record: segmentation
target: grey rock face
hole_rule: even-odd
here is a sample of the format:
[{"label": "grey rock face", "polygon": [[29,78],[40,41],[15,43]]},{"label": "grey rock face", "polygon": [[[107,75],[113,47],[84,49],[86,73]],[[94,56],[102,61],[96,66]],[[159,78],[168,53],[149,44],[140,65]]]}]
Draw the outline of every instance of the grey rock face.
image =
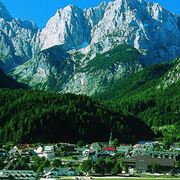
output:
[{"label": "grey rock face", "polygon": [[[133,46],[145,55],[142,59],[144,63],[149,64],[167,60],[177,57],[180,53],[180,25],[178,16],[164,9],[157,4],[144,1],[145,0],[116,0],[114,1],[110,1],[107,5],[105,2],[100,4],[98,7],[81,10],[74,6],[69,6],[58,11],[55,16],[51,18],[46,27],[41,34],[41,40],[43,44],[43,49],[46,49],[55,45],[63,45],[69,49],[76,49],[80,48],[82,43],[86,41],[86,46],[83,46],[84,50],[83,52],[86,53],[93,50],[93,54],[99,52],[101,53],[107,51],[120,44],[126,43]],[[87,32],[83,32],[86,28]],[[96,48],[98,44],[100,48]]]},{"label": "grey rock face", "polygon": [[103,18],[107,5],[108,4],[104,1],[105,2],[101,2],[99,6],[93,8],[85,9],[84,12],[84,16],[85,16],[87,20],[89,25],[90,25],[91,29],[96,25],[97,25],[102,18]]},{"label": "grey rock face", "polygon": [[[107,87],[109,87],[113,86],[113,83],[116,83],[116,79],[117,80],[124,77],[125,76],[142,70],[143,69],[141,65],[137,62],[133,62],[131,63],[122,63],[114,64],[114,66],[109,69],[104,70],[100,70],[92,72],[91,71],[83,72],[79,72],[75,74],[69,82],[68,82],[63,90],[63,92],[68,93],[81,94],[90,95],[94,95],[94,94],[103,92]],[[113,71],[112,69],[113,67]]]},{"label": "grey rock face", "polygon": [[0,2],[0,32],[1,34],[0,41],[1,48],[0,52],[1,56],[0,62],[1,68],[2,68],[6,71],[8,71],[12,68],[17,66],[18,65],[23,63],[27,60],[31,58],[36,52],[40,50],[39,46],[40,42],[38,39],[39,39],[39,32],[38,28],[34,25],[34,23],[27,21],[22,21],[18,19],[13,19],[9,14],[7,10],[4,5]]},{"label": "grey rock face", "polygon": [[56,45],[63,45],[64,49],[68,49],[67,50],[80,47],[81,44],[89,39],[88,34],[89,36],[89,28],[88,23],[83,14],[83,10],[75,6],[71,5],[70,5],[62,9],[58,10],[54,17],[51,18],[48,22],[46,26],[42,31],[40,37],[42,45],[42,49],[46,49],[50,47],[52,47]]},{"label": "grey rock face", "polygon": [[180,82],[180,58],[176,59],[174,67],[170,70],[162,80],[162,81],[157,87],[157,89],[165,89],[171,86],[172,85],[177,83]]},{"label": "grey rock face", "polygon": [[1,68],[6,69],[8,69],[15,65],[15,55],[13,45],[12,43],[6,35],[6,34],[3,33],[5,32],[0,31],[0,48],[1,46],[0,51],[0,64]]},{"label": "grey rock face", "polygon": [[[55,46],[46,50],[44,50],[36,56],[22,65],[18,67],[10,74],[20,82],[28,83],[31,87],[40,89],[58,91],[58,92],[69,93],[81,94],[92,95],[98,92],[103,92],[107,87],[111,86],[120,78],[122,78],[136,72],[141,71],[143,67],[138,59],[139,55],[138,51],[131,47],[126,45],[122,45],[113,50],[115,52],[109,51],[97,57],[86,64],[81,65],[80,59],[83,54],[79,53],[68,53],[60,46]],[[115,59],[114,62],[110,62],[114,56]],[[127,58],[126,60],[125,55]]]},{"label": "grey rock face", "polygon": [[[18,20],[11,17],[3,5],[0,4],[0,43],[1,47],[0,54],[0,65],[4,70],[8,71],[16,67],[10,74],[19,81],[27,84],[34,88],[64,92],[70,92],[80,94],[92,95],[98,92],[102,92],[106,87],[111,86],[119,79],[143,69],[143,65],[155,63],[172,59],[180,55],[180,17],[164,9],[157,4],[144,1],[145,0],[115,0],[108,3],[103,2],[97,7],[83,10],[73,5],[69,5],[63,9],[58,10],[55,15],[48,22],[45,28],[41,32],[32,22]],[[116,57],[110,52],[120,45],[122,45],[121,50],[115,51]],[[128,54],[132,52],[133,56],[136,49],[135,58],[129,58]],[[99,59],[99,53],[104,57]],[[131,45],[128,47],[123,45]],[[118,54],[119,51],[123,53]]]},{"label": "grey rock face", "polygon": [[19,82],[23,82],[27,83],[30,87],[43,90],[47,90],[60,91],[63,89],[63,85],[66,84],[73,73],[75,68],[76,68],[76,63],[70,59],[70,55],[63,50],[61,46],[56,46],[43,51],[39,53],[34,57],[22,65],[17,67],[11,74],[16,80],[17,78]]}]

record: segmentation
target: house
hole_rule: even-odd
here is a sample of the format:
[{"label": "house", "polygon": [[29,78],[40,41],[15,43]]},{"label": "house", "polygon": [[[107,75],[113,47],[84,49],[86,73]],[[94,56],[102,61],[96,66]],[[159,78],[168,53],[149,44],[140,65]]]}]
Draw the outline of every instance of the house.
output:
[{"label": "house", "polygon": [[46,146],[44,147],[43,156],[46,158],[51,159],[55,157],[54,146]]},{"label": "house", "polygon": [[99,151],[101,151],[102,147],[99,143],[92,143],[91,147],[90,145],[90,150],[96,151],[96,153]]},{"label": "house", "polygon": [[136,144],[132,147],[135,148],[141,148],[142,146],[142,144]]},{"label": "house", "polygon": [[82,153],[84,157],[88,157],[88,156],[96,154],[95,153],[95,151],[88,149],[87,149],[82,152]]},{"label": "house", "polygon": [[41,154],[43,152],[43,148],[44,147],[40,146],[36,149],[34,149],[34,152],[37,154]]},{"label": "house", "polygon": [[150,171],[150,170],[154,164],[158,164],[160,166],[161,170],[161,171],[165,171],[169,172],[169,170],[173,169],[175,167],[175,163],[173,159],[165,158],[154,158],[150,156],[139,156],[135,157],[135,169],[139,172],[143,172]]},{"label": "house", "polygon": [[155,145],[160,143],[157,141],[138,141],[137,144],[146,145],[148,144]]},{"label": "house", "polygon": [[59,169],[60,168],[45,168],[44,173],[44,177],[47,178],[55,178],[60,176]]},{"label": "house", "polygon": [[134,168],[135,168],[136,164],[135,158],[133,157],[126,157],[122,158],[123,165],[124,163],[127,167]]},{"label": "house", "polygon": [[10,178],[15,179],[22,180],[20,179],[25,180],[36,180],[38,176],[38,174],[33,171],[29,170],[0,170],[0,179],[12,179]]},{"label": "house", "polygon": [[106,147],[102,148],[102,150],[103,151],[108,154],[111,155],[115,155],[115,154],[117,151],[115,147]]},{"label": "house", "polygon": [[72,168],[69,168],[67,171],[67,176],[75,176],[76,175],[76,171]]},{"label": "house", "polygon": [[91,150],[87,149],[82,152],[82,153],[84,157],[88,157],[90,153],[90,151]]},{"label": "house", "polygon": [[172,151],[148,151],[144,154],[146,155],[153,156],[151,157],[158,158],[156,157],[161,158],[168,158],[175,159],[180,156],[180,152]]},{"label": "house", "polygon": [[8,152],[10,156],[18,156],[20,151],[19,150],[17,147],[18,146],[15,146]]},{"label": "house", "polygon": [[64,144],[60,145],[60,143],[58,147],[57,145],[55,149],[56,149],[56,151],[62,152],[62,151],[66,153],[66,155],[76,155],[77,153],[76,148],[75,150],[75,145],[73,144]]},{"label": "house", "polygon": [[108,145],[108,143],[104,142],[94,142],[96,143],[92,143],[89,149],[96,152],[97,153],[102,150],[103,147],[107,147]]},{"label": "house", "polygon": [[20,150],[19,153],[20,156],[23,157],[30,157],[30,153],[29,150],[27,150],[23,149],[25,150]]},{"label": "house", "polygon": [[126,154],[131,150],[132,146],[133,145],[120,145],[120,146],[115,149],[117,149],[117,153],[122,154]]},{"label": "house", "polygon": [[46,168],[44,171],[44,176],[42,177],[49,178],[56,178],[62,176],[76,176],[77,174],[76,170],[72,168],[55,168],[49,169],[51,168]]},{"label": "house", "polygon": [[176,151],[180,152],[180,148],[178,147],[179,148],[174,148],[174,151]]}]

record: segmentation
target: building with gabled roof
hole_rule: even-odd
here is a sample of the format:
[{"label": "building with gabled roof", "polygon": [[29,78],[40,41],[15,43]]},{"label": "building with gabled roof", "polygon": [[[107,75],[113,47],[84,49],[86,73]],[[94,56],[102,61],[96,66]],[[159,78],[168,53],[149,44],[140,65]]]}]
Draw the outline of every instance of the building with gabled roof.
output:
[{"label": "building with gabled roof", "polygon": [[135,167],[138,172],[144,172],[149,171],[151,170],[153,165],[156,164],[160,166],[160,170],[162,171],[166,171],[168,172],[175,167],[175,161],[173,159],[165,158],[154,158],[150,156],[136,156],[135,158],[136,166],[137,167]]},{"label": "building with gabled roof", "polygon": [[77,175],[77,173],[75,169],[71,168],[45,168],[44,172],[44,176],[43,177],[47,178],[51,177],[52,178],[56,178],[62,176],[73,176]]},{"label": "building with gabled roof", "polygon": [[12,179],[10,178],[17,180],[15,179],[20,180],[36,180],[38,178],[38,174],[31,170],[0,170],[0,179]]}]

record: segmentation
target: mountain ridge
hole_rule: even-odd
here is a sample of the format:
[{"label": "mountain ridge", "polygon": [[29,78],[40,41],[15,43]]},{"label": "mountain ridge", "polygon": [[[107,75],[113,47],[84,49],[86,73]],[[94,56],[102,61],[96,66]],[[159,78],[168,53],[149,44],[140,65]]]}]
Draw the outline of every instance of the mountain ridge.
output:
[{"label": "mountain ridge", "polygon": [[[108,3],[102,3],[96,7],[83,10],[73,5],[68,6],[57,11],[47,24],[44,30],[40,31],[33,23],[12,18],[4,6],[0,4],[0,68],[9,75],[21,83],[25,83],[34,90],[14,90],[2,89],[0,95],[0,125],[4,127],[0,130],[0,136],[3,141],[55,141],[63,140],[70,141],[76,141],[80,139],[87,139],[91,141],[98,137],[102,140],[107,140],[108,137],[101,134],[101,129],[106,129],[109,133],[115,121],[116,127],[116,136],[124,140],[121,142],[133,141],[145,136],[153,139],[153,133],[147,126],[153,129],[156,135],[160,134],[166,137],[167,133],[159,132],[161,127],[168,129],[168,135],[179,141],[179,119],[180,111],[179,107],[180,67],[180,59],[170,60],[180,55],[180,17],[166,10],[157,4],[139,0],[115,0]],[[0,72],[0,85],[6,88],[24,88],[1,71]],[[93,127],[97,127],[97,134],[90,132]],[[78,95],[67,94],[63,95],[60,93],[73,93]],[[70,128],[72,132],[71,138],[68,133]],[[143,129],[143,132],[138,132],[137,129]],[[57,128],[62,127],[62,133]],[[94,100],[83,95],[91,96]],[[52,133],[53,137],[48,139]],[[27,131],[27,122],[29,126]],[[69,135],[64,137],[65,133]]]},{"label": "mountain ridge", "polygon": [[27,21],[21,21],[23,20],[13,18],[9,13],[7,9],[3,4],[4,3],[0,2],[0,34],[1,32],[0,44],[1,48],[0,53],[0,68],[2,68],[5,72],[9,72],[12,69],[25,62],[40,50],[38,46],[39,43],[38,38],[39,30],[33,22]]},{"label": "mountain ridge", "polygon": [[[91,95],[106,88],[111,82],[128,75],[143,69],[143,65],[141,63],[139,59],[139,52],[131,46],[127,45],[120,45],[115,48],[105,53],[100,54],[90,61],[86,61],[88,62],[82,65],[80,60],[79,62],[79,55],[81,60],[82,54],[72,55],[71,53],[65,58],[61,56],[57,56],[57,51],[53,48],[58,49],[63,53],[65,52],[62,46],[58,46],[45,50],[45,52],[53,51],[55,54],[49,52],[50,56],[45,55],[43,50],[38,56],[28,61],[24,64],[18,67],[9,74],[20,82],[27,82],[32,88],[36,88],[38,85],[38,89],[45,90],[54,90],[59,92],[80,94]],[[51,61],[57,62],[52,65]]]},{"label": "mountain ridge", "polygon": [[[50,19],[45,28],[41,32],[33,23],[16,19],[6,20],[0,17],[0,29],[1,34],[0,43],[1,47],[0,52],[0,68],[19,81],[37,89],[46,90],[51,90],[61,92],[72,92],[78,94],[92,95],[102,91],[116,82],[116,80],[142,70],[145,66],[158,63],[164,61],[169,61],[180,54],[180,31],[179,16],[171,13],[155,3],[147,2],[143,0],[115,0],[107,3],[103,2],[96,7],[83,10],[74,5],[70,5],[57,11],[55,15]],[[129,61],[134,55],[137,61]],[[117,47],[118,54],[114,51]],[[116,55],[112,55],[111,52],[115,52]],[[119,61],[127,58],[127,61]],[[68,56],[64,57],[65,53]]]},{"label": "mountain ridge", "polygon": [[[42,40],[43,45],[43,49],[57,45],[62,45],[69,50],[74,48],[74,45],[68,40],[66,41],[65,37],[67,37],[68,30],[70,30],[68,35],[73,37],[74,41],[76,41],[76,48],[77,50],[84,41],[88,42],[87,43],[87,47],[83,48],[82,52],[86,53],[92,50],[94,54],[101,52],[100,53],[107,51],[120,44],[126,43],[132,45],[137,49],[143,54],[148,56],[143,56],[143,59],[149,60],[162,61],[175,58],[176,56],[180,54],[179,43],[180,42],[179,35],[180,34],[178,22],[180,17],[166,10],[157,4],[144,1],[134,0],[115,0],[108,3],[103,3],[96,7],[98,10],[100,16],[96,16],[96,11],[92,8],[84,10],[84,17],[87,21],[86,26],[87,31],[91,34],[84,34],[76,28],[77,34],[81,34],[81,39],[79,36],[73,36],[74,31],[70,32],[74,26],[74,25],[70,23],[71,19],[64,19],[63,13],[67,13],[73,15],[73,9],[77,9],[77,6],[71,6],[70,10],[67,5],[63,10],[62,8],[58,14],[59,18],[55,18],[57,14],[53,17],[51,17],[55,20],[51,23],[49,20],[46,27],[42,31],[41,36],[46,36],[47,38]],[[63,26],[59,33],[58,23],[66,23],[72,26]],[[75,16],[79,19],[82,15],[82,10],[78,8],[81,13],[76,13]],[[56,38],[53,43],[53,38],[54,34],[61,39]],[[169,33],[170,39],[162,34],[166,34]],[[66,43],[70,44],[73,45],[70,47],[66,47]],[[172,44],[172,37],[175,40]],[[49,42],[48,38],[52,37]],[[49,45],[45,45],[47,41]],[[98,21],[94,24],[93,21]],[[74,21],[77,23],[79,21]],[[166,45],[169,44],[169,47]]]}]

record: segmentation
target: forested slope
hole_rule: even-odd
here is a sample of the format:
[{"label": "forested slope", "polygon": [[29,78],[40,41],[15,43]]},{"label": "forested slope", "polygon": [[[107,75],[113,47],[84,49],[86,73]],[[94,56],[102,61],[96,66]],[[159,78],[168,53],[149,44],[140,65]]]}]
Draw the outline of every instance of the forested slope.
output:
[{"label": "forested slope", "polygon": [[[70,94],[58,94],[38,91],[26,90],[0,90],[0,138],[2,142],[6,142],[10,141],[17,142],[54,142],[58,141],[67,142],[76,142],[79,140],[83,140],[87,142],[100,141],[108,141],[111,129],[112,129],[114,138],[118,138],[122,142],[134,142],[141,139],[153,139],[153,134],[147,126],[138,119],[132,116],[124,114],[97,102],[85,96],[78,96]],[[141,128],[141,132],[137,130]]]}]

